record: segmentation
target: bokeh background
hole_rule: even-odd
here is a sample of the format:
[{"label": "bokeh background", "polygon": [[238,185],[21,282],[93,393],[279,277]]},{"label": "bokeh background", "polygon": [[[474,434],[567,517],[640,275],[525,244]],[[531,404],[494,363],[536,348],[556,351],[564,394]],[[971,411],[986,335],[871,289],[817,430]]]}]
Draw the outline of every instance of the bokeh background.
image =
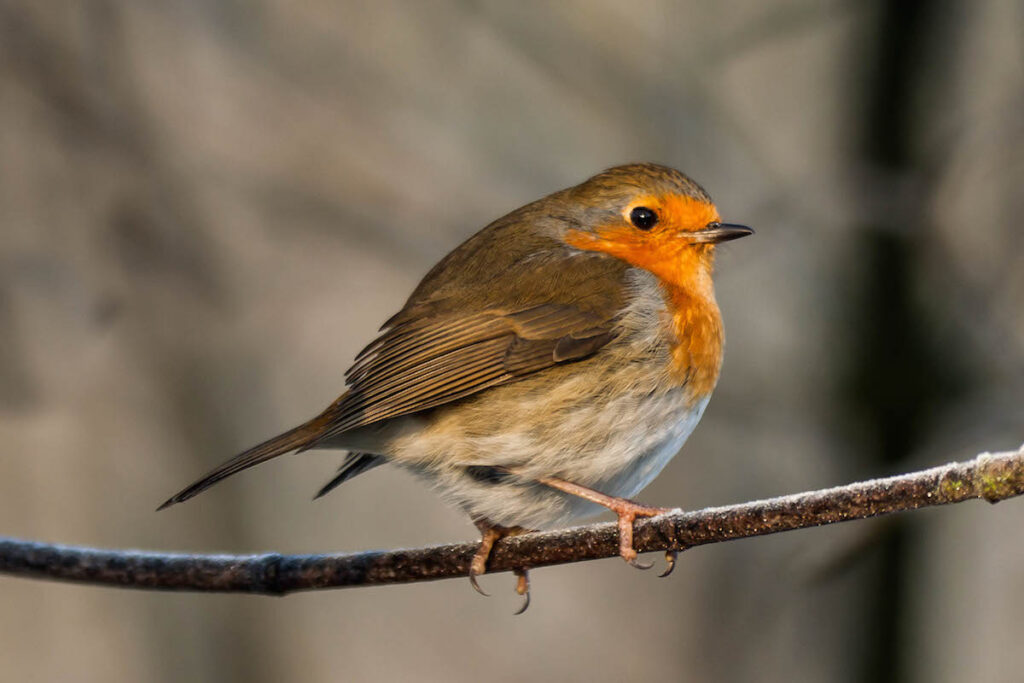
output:
[{"label": "bokeh background", "polygon": [[[817,488],[1018,446],[1024,438],[1024,10],[1021,2],[616,2],[191,0],[92,0],[68,3],[0,2],[0,534],[55,542],[171,550],[312,552],[412,546],[475,538],[475,529],[403,472],[379,468],[313,504],[309,499],[342,458],[326,452],[281,459],[226,482],[192,502],[156,515],[154,506],[212,464],[311,415],[340,393],[344,368],[434,262],[462,239],[510,209],[618,163],[650,159],[685,169],[709,190],[727,220],[751,224],[758,235],[721,249],[717,287],[729,337],[723,378],[703,422],[682,453],[641,497],[651,503],[696,508]],[[1012,501],[993,507],[978,503],[692,550],[667,581],[612,560],[534,571],[534,605],[520,618],[509,574],[483,579],[495,597],[482,599],[463,581],[264,597],[146,593],[0,578],[0,678],[19,681],[344,680],[1016,681],[1024,627],[1024,503]]]}]

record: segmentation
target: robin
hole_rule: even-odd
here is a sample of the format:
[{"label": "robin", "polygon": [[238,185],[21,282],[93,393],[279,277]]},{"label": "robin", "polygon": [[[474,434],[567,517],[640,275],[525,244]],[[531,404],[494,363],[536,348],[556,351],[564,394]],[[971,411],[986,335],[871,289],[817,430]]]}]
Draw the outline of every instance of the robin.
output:
[{"label": "robin", "polygon": [[[319,491],[317,498],[353,477],[386,462],[401,466],[422,477],[446,499],[465,510],[482,533],[482,541],[469,570],[472,584],[484,570],[494,542],[503,536],[560,525],[607,508],[617,514],[622,559],[641,568],[632,542],[633,520],[666,511],[631,501],[677,453],[700,419],[718,379],[723,353],[723,325],[713,292],[712,271],[716,244],[753,234],[749,227],[723,223],[708,194],[693,180],[673,168],[647,163],[616,167],[513,211],[469,238],[430,270],[399,312],[385,322],[378,337],[360,352],[345,375],[347,391],[315,418],[233,457],[166,501],[160,509],[190,498],[235,473],[289,452],[325,448],[349,451],[336,476]],[[518,571],[517,589],[528,606],[529,586],[525,570]],[[676,558],[669,552],[667,575]]]}]

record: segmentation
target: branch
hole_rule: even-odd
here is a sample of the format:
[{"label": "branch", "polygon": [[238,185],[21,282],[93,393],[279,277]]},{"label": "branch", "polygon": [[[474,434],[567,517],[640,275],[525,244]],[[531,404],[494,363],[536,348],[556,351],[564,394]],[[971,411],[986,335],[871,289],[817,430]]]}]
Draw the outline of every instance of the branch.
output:
[{"label": "branch", "polygon": [[[466,576],[478,543],[465,543],[407,550],[377,551],[349,554],[305,555],[264,554],[243,556],[176,554],[110,550],[52,545],[0,537],[0,573],[94,584],[145,589],[234,592],[280,595],[300,590],[403,583]],[[909,474],[777,498],[691,512],[675,511],[635,522],[634,546],[641,552],[676,549],[872,517],[896,512],[981,498],[992,503],[1024,493],[1024,445],[1016,453],[983,454],[968,462],[950,464]],[[601,523],[583,527],[511,537],[497,542],[488,565],[491,573],[611,557],[619,554],[616,523]]]}]

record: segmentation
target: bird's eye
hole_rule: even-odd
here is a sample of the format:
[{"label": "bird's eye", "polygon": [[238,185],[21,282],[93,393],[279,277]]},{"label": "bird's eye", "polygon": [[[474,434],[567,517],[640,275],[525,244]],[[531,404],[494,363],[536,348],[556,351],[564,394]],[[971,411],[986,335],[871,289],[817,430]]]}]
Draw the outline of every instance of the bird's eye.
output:
[{"label": "bird's eye", "polygon": [[658,217],[655,211],[646,207],[640,206],[632,209],[630,213],[630,220],[635,227],[642,230],[649,230],[658,222]]}]

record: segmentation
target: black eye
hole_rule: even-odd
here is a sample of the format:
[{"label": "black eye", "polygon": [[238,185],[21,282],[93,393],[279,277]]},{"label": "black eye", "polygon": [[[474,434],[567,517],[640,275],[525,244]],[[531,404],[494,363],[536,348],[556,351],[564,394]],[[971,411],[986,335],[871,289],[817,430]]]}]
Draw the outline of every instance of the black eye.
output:
[{"label": "black eye", "polygon": [[658,222],[658,215],[651,209],[640,206],[632,209],[630,213],[630,220],[634,226],[642,230],[649,230]]}]

